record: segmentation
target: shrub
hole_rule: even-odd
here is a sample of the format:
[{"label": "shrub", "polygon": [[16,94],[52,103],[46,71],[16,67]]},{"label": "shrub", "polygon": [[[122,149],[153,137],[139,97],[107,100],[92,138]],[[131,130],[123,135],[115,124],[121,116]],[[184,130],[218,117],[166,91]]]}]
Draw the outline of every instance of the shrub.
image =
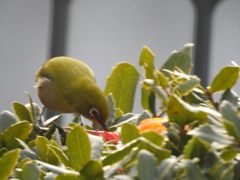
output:
[{"label": "shrub", "polygon": [[[172,53],[159,70],[154,67],[154,55],[147,47],[143,47],[138,64],[144,68],[144,78],[141,89],[141,101],[144,112],[137,114],[131,113],[133,105],[135,90],[139,80],[139,73],[134,66],[128,63],[118,63],[108,78],[105,91],[111,110],[108,123],[110,132],[101,132],[96,125],[82,127],[76,123],[70,123],[68,127],[61,127],[55,123],[59,115],[44,122],[44,126],[39,126],[38,120],[41,110],[37,104],[33,103],[29,94],[29,105],[24,105],[17,102],[12,103],[14,112],[3,111],[0,115],[0,179],[53,179],[60,180],[64,179],[97,180],[105,179],[110,180],[169,180],[173,179],[182,180],[201,180],[208,179],[219,180],[240,179],[240,153],[240,131],[239,96],[231,89],[236,83],[240,73],[239,66],[233,62],[233,66],[223,67],[211,83],[209,87],[205,88],[200,85],[200,80],[197,76],[188,74],[192,69],[191,56],[192,44],[186,44],[182,51]],[[220,92],[224,92],[218,102],[213,99],[213,94]]]}]

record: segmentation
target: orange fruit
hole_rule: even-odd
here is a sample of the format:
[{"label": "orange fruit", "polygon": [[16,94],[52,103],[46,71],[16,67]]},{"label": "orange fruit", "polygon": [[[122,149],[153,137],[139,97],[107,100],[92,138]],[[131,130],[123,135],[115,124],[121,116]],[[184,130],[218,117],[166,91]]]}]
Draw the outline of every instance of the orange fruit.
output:
[{"label": "orange fruit", "polygon": [[141,133],[142,132],[143,132],[147,130],[153,130],[157,132],[158,133],[166,132],[167,131],[166,127],[162,125],[163,120],[166,120],[162,118],[148,118],[150,119],[146,119],[140,122],[140,125],[139,123],[138,127]]}]

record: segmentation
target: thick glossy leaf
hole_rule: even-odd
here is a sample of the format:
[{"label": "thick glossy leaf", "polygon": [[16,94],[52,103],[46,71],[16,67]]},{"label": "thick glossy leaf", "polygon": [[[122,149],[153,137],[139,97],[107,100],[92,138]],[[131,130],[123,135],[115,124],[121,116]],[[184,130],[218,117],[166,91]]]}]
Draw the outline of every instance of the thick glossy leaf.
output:
[{"label": "thick glossy leaf", "polygon": [[24,106],[29,110],[29,111],[32,118],[33,120],[34,118],[34,123],[37,123],[37,121],[41,114],[42,110],[38,104],[34,103],[30,104],[32,103],[29,103]]},{"label": "thick glossy leaf", "polygon": [[161,68],[161,72],[167,77],[170,77],[170,75],[166,72],[162,70],[165,69],[172,71],[177,67],[181,69],[184,73],[188,74],[190,71],[192,67],[191,58],[191,52],[193,45],[194,44],[186,44],[183,50],[176,52],[178,51],[174,51],[171,55],[163,65]]},{"label": "thick glossy leaf", "polygon": [[88,135],[91,145],[91,159],[99,159],[101,157],[101,153],[103,149],[103,146],[104,142],[102,138],[102,137],[97,136],[89,134]]},{"label": "thick glossy leaf", "polygon": [[105,89],[105,93],[106,97],[111,92],[113,96],[115,101],[115,106],[120,109],[125,113],[131,112],[133,107],[134,98],[137,82],[138,84],[139,77],[139,73],[134,66],[128,63],[120,63],[114,68],[111,74],[107,79],[107,84]]},{"label": "thick glossy leaf", "polygon": [[[223,101],[220,106],[220,111],[222,114],[223,118],[229,121],[233,124],[235,128],[234,132],[233,129],[227,129],[229,128],[225,126],[229,133],[230,134],[236,138],[240,139],[240,117],[238,117],[238,111],[236,107],[234,107],[234,105],[227,101]],[[236,132],[237,130],[237,134],[236,136]]]},{"label": "thick glossy leaf", "polygon": [[113,177],[114,179],[112,180],[134,180],[132,178],[126,175],[117,175]]},{"label": "thick glossy leaf", "polygon": [[107,97],[108,102],[110,111],[110,114],[109,115],[107,125],[108,123],[108,127],[112,125],[115,119],[116,115],[115,101],[114,101],[112,93],[110,93]]},{"label": "thick glossy leaf", "polygon": [[160,147],[163,147],[164,143],[164,137],[156,132],[154,131],[148,130],[150,131],[143,131],[145,132],[141,133],[141,136],[145,138],[156,145]]},{"label": "thick glossy leaf", "polygon": [[39,156],[41,161],[43,161],[50,164],[57,165],[58,165],[59,161],[58,162],[58,158],[54,153],[54,152],[49,149],[49,145],[51,145],[47,138],[39,136],[38,136],[36,140],[36,145]]},{"label": "thick glossy leaf", "polygon": [[137,165],[138,169],[138,176],[140,180],[152,180],[156,179],[157,173],[156,164],[156,160],[152,153],[146,150],[141,150],[138,155],[138,161]]},{"label": "thick glossy leaf", "polygon": [[217,74],[210,86],[209,92],[211,93],[215,93],[221,91],[226,90],[233,87],[236,83],[238,78],[239,78],[239,67],[233,67],[229,66],[222,68],[222,69],[218,75]]},{"label": "thick glossy leaf", "polygon": [[15,117],[11,112],[7,111],[3,111],[0,115],[0,133],[6,132],[4,131],[9,128],[12,124],[16,123],[16,121],[17,121]]},{"label": "thick glossy leaf", "polygon": [[150,111],[144,110],[146,111],[143,111],[142,115],[141,113],[140,115],[137,119],[136,121],[136,125],[137,125],[142,121],[146,119],[150,118],[153,116],[148,112]]},{"label": "thick glossy leaf", "polygon": [[24,151],[23,149],[20,153],[21,155],[21,159],[28,158],[34,159],[38,159],[38,157],[36,153],[32,150],[31,150],[27,144],[23,141],[17,138],[16,139],[24,149]]},{"label": "thick glossy leaf", "polygon": [[228,162],[220,161],[216,164],[210,169],[209,170],[210,179],[213,180],[228,180],[233,179],[234,175],[234,171],[233,173],[235,163],[233,162]]},{"label": "thick glossy leaf", "polygon": [[205,144],[196,137],[194,137],[190,140],[189,140],[187,144],[184,148],[184,158],[187,159],[192,159],[196,157],[197,157],[201,160],[203,160],[204,156],[208,153],[210,146],[206,144]]},{"label": "thick glossy leaf", "polygon": [[191,180],[207,180],[205,176],[203,174],[198,166],[193,161],[189,160],[184,160],[184,159],[180,162],[183,164],[185,172],[186,178],[186,179]]},{"label": "thick glossy leaf", "polygon": [[159,167],[158,170],[158,180],[172,180],[174,176],[174,167],[177,162],[177,159],[173,157],[172,158],[168,158],[163,161],[162,162]]},{"label": "thick glossy leaf", "polygon": [[103,164],[103,166],[111,165],[116,163],[120,161],[126,157],[131,154],[131,150],[136,147],[138,148],[140,143],[139,142],[137,139],[133,141],[130,141],[132,142],[126,144],[120,149],[118,149],[114,151],[105,158],[104,158],[102,162]]},{"label": "thick glossy leaf", "polygon": [[166,92],[167,91],[165,91],[159,86],[153,86],[151,89],[159,99],[163,101],[167,101],[168,100],[168,96]]},{"label": "thick glossy leaf", "polygon": [[40,170],[37,165],[36,163],[31,162],[27,162],[23,167],[21,174],[21,180],[28,180],[39,179],[40,175]]},{"label": "thick glossy leaf", "polygon": [[58,129],[56,127],[56,129],[52,137],[52,141],[53,140],[59,145],[57,146],[62,146],[61,137]]},{"label": "thick glossy leaf", "polygon": [[184,82],[177,85],[178,86],[174,89],[182,96],[185,96],[189,94],[193,89],[199,85],[200,81],[200,79],[199,78],[195,76],[195,77]]},{"label": "thick glossy leaf", "polygon": [[167,87],[168,86],[169,78],[165,76],[162,72],[155,70],[156,76],[157,85],[163,87]]},{"label": "thick glossy leaf", "polygon": [[17,116],[20,121],[26,120],[27,121],[31,123],[33,123],[33,121],[30,113],[28,109],[22,104],[18,102],[13,102],[12,104],[14,111],[14,112]]},{"label": "thick glossy leaf", "polygon": [[219,127],[211,125],[202,125],[188,132],[189,135],[192,135],[197,137],[205,141],[210,143],[217,142],[221,144],[232,144],[233,142],[233,138],[230,138],[232,137],[226,135],[219,130]]},{"label": "thick glossy leaf", "polygon": [[208,111],[210,111],[210,109],[209,108],[197,107],[192,106],[188,104],[179,98],[175,96],[171,96],[170,101],[169,99],[167,113],[170,120],[172,122],[176,123],[180,125],[184,125],[195,121],[197,120],[199,123],[203,123],[207,121],[208,119]]},{"label": "thick glossy leaf", "polygon": [[143,86],[142,85],[141,92],[141,100],[142,108],[145,110],[147,110],[154,115],[156,115],[155,99],[155,97],[154,92],[149,89],[147,89]]},{"label": "thick glossy leaf", "polygon": [[79,176],[78,175],[70,174],[59,174],[53,179],[56,180],[78,180],[79,178]]},{"label": "thick glossy leaf", "polygon": [[15,167],[18,162],[20,149],[14,149],[16,150],[12,150],[6,153],[1,157],[0,162],[0,179],[3,180],[8,179],[12,172],[12,171]]},{"label": "thick glossy leaf", "polygon": [[232,136],[238,141],[240,137],[239,136],[237,129],[238,128],[234,125],[235,124],[227,120],[223,120],[223,124],[225,128],[225,129],[228,133],[229,136]]},{"label": "thick glossy leaf", "polygon": [[56,166],[50,164],[37,160],[36,159],[37,164],[39,164],[51,172],[57,174],[72,174],[79,175],[79,174],[78,172],[66,169]]},{"label": "thick glossy leaf", "polygon": [[125,144],[133,140],[138,138],[140,136],[138,128],[134,125],[133,124],[125,123],[123,125],[122,123],[121,130],[121,139],[124,144]]},{"label": "thick glossy leaf", "polygon": [[66,167],[70,164],[69,163],[68,164],[69,160],[65,153],[59,148],[55,146],[49,145],[48,144],[48,148],[55,154],[59,161],[59,162],[63,163]]},{"label": "thick glossy leaf", "polygon": [[115,120],[115,125],[119,125],[118,126],[124,123],[134,121],[132,120],[136,119],[136,115],[135,115],[132,113],[129,113],[125,114],[119,118]]},{"label": "thick glossy leaf", "polygon": [[21,122],[11,125],[3,134],[3,140],[6,145],[7,148],[9,149],[13,149],[19,147],[19,142],[15,139],[17,138],[23,141],[25,141],[28,137],[31,131],[31,125],[26,121],[21,121]]},{"label": "thick glossy leaf", "polygon": [[94,160],[90,160],[83,168],[80,172],[81,177],[80,175],[81,180],[104,180],[104,176],[103,178],[104,172],[102,168],[102,163],[100,161]]},{"label": "thick glossy leaf", "polygon": [[121,160],[110,166],[107,166],[109,167],[105,170],[104,177],[108,180],[112,179],[111,177],[116,174],[117,174],[117,172],[129,162],[135,158],[133,157],[136,157],[138,150],[137,146],[136,148],[134,148],[130,149],[130,153]]},{"label": "thick glossy leaf", "polygon": [[155,69],[154,64],[154,55],[148,47],[144,46],[142,49],[142,50],[139,61],[139,65],[144,67],[145,74],[144,75],[146,79],[155,79],[154,73]]},{"label": "thick glossy leaf", "polygon": [[220,157],[224,160],[226,161],[230,161],[234,159],[235,157],[236,159],[236,157],[238,153],[239,152],[235,149],[231,148],[224,148],[221,153]]},{"label": "thick glossy leaf", "polygon": [[130,155],[131,151],[132,148],[136,147],[138,150],[145,149],[153,153],[159,162],[160,162],[170,156],[170,151],[162,148],[158,146],[144,138],[143,137],[139,137],[139,138],[132,141],[124,145],[122,148],[118,149],[110,154],[102,161],[104,166],[111,165],[121,160],[127,156]]},{"label": "thick glossy leaf", "polygon": [[90,159],[91,155],[91,145],[89,140],[88,135],[84,129],[79,125],[75,125],[75,127],[68,133],[67,138],[66,144],[68,148],[69,163],[70,167],[77,171],[81,170],[84,166]]},{"label": "thick glossy leaf", "polygon": [[221,98],[221,102],[225,100],[228,101],[234,105],[234,107],[238,107],[238,104],[239,100],[238,100],[239,98],[237,94],[231,89],[228,89],[228,90],[224,92]]},{"label": "thick glossy leaf", "polygon": [[[30,113],[31,118],[33,123],[35,124],[38,117],[38,115],[36,114],[38,114],[42,113],[38,111],[41,111],[39,106],[33,102],[31,97],[29,93],[25,91],[23,91],[27,94],[29,101],[29,105],[26,106]],[[37,108],[37,111],[35,116],[35,109],[33,108],[36,108]],[[34,106],[34,104],[35,104],[35,107]],[[36,107],[37,106],[39,107]]]}]

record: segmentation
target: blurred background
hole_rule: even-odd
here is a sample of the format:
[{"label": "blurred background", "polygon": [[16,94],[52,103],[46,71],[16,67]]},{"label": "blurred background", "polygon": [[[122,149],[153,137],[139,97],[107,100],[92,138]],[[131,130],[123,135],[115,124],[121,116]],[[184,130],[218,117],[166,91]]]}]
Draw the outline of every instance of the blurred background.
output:
[{"label": "blurred background", "polygon": [[[75,0],[69,0],[68,4],[66,38],[64,44],[66,48],[64,54],[67,56],[81,60],[90,66],[94,72],[97,80],[97,83],[103,91],[105,89],[106,77],[110,75],[112,69],[116,64],[123,61],[135,64],[140,73],[143,74],[142,68],[138,67],[138,60],[142,46],[148,46],[156,56],[155,61],[157,69],[168,58],[173,50],[181,50],[186,43],[195,43],[196,19],[196,12],[193,5],[192,0],[154,0],[150,1],[144,0],[106,0],[102,1],[96,0],[87,1]],[[0,81],[1,85],[0,94],[0,111],[5,110],[12,111],[11,102],[16,101],[24,104],[28,102],[28,96],[22,91],[27,91],[31,95],[34,102],[41,104],[37,96],[37,92],[34,86],[35,80],[34,76],[39,67],[48,59],[51,58],[54,0],[1,0],[0,5]],[[210,83],[214,77],[220,70],[224,66],[231,65],[232,60],[240,65],[240,23],[239,21],[240,13],[239,9],[240,5],[240,0],[223,0],[216,5],[213,13],[211,25],[210,50],[208,66],[209,70],[208,83]],[[140,87],[138,87],[135,99],[134,113],[142,113],[140,99]],[[236,93],[240,94],[240,85],[236,85],[234,89]]]}]

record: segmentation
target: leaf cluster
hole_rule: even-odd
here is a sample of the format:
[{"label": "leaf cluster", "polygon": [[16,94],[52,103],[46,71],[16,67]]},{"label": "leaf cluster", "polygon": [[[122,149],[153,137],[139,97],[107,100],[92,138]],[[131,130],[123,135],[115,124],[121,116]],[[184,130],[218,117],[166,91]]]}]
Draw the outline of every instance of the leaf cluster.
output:
[{"label": "leaf cluster", "polygon": [[[110,108],[110,114],[108,124],[110,131],[119,133],[122,137],[116,146],[113,142],[105,142],[102,137],[92,135],[87,133],[86,129],[100,129],[96,125],[83,127],[75,123],[70,123],[68,127],[61,127],[55,123],[59,116],[49,119],[42,123],[39,118],[41,111],[40,107],[34,103],[28,93],[29,104],[25,105],[17,102],[12,102],[14,112],[4,111],[0,114],[0,179],[17,179],[64,180],[68,179],[89,180],[170,180],[190,180],[194,179],[198,180],[213,179],[219,180],[240,179],[240,173],[238,169],[240,165],[240,129],[239,96],[234,92],[233,87],[237,82],[240,74],[240,67],[235,63],[220,70],[208,87],[202,87],[200,78],[190,74],[192,66],[191,58],[192,44],[188,44],[180,51],[174,51],[159,69],[154,66],[154,55],[148,47],[143,47],[139,60],[139,65],[143,67],[143,72],[144,79],[141,83],[141,100],[143,112],[138,114],[132,113],[134,97],[140,74],[133,65],[125,62],[117,64],[108,78],[106,87],[104,92],[108,100]],[[151,130],[140,132],[138,128],[139,123],[147,118],[164,117],[163,125],[167,128],[167,132],[160,134]],[[219,101],[214,101],[214,93],[223,92]]]}]

